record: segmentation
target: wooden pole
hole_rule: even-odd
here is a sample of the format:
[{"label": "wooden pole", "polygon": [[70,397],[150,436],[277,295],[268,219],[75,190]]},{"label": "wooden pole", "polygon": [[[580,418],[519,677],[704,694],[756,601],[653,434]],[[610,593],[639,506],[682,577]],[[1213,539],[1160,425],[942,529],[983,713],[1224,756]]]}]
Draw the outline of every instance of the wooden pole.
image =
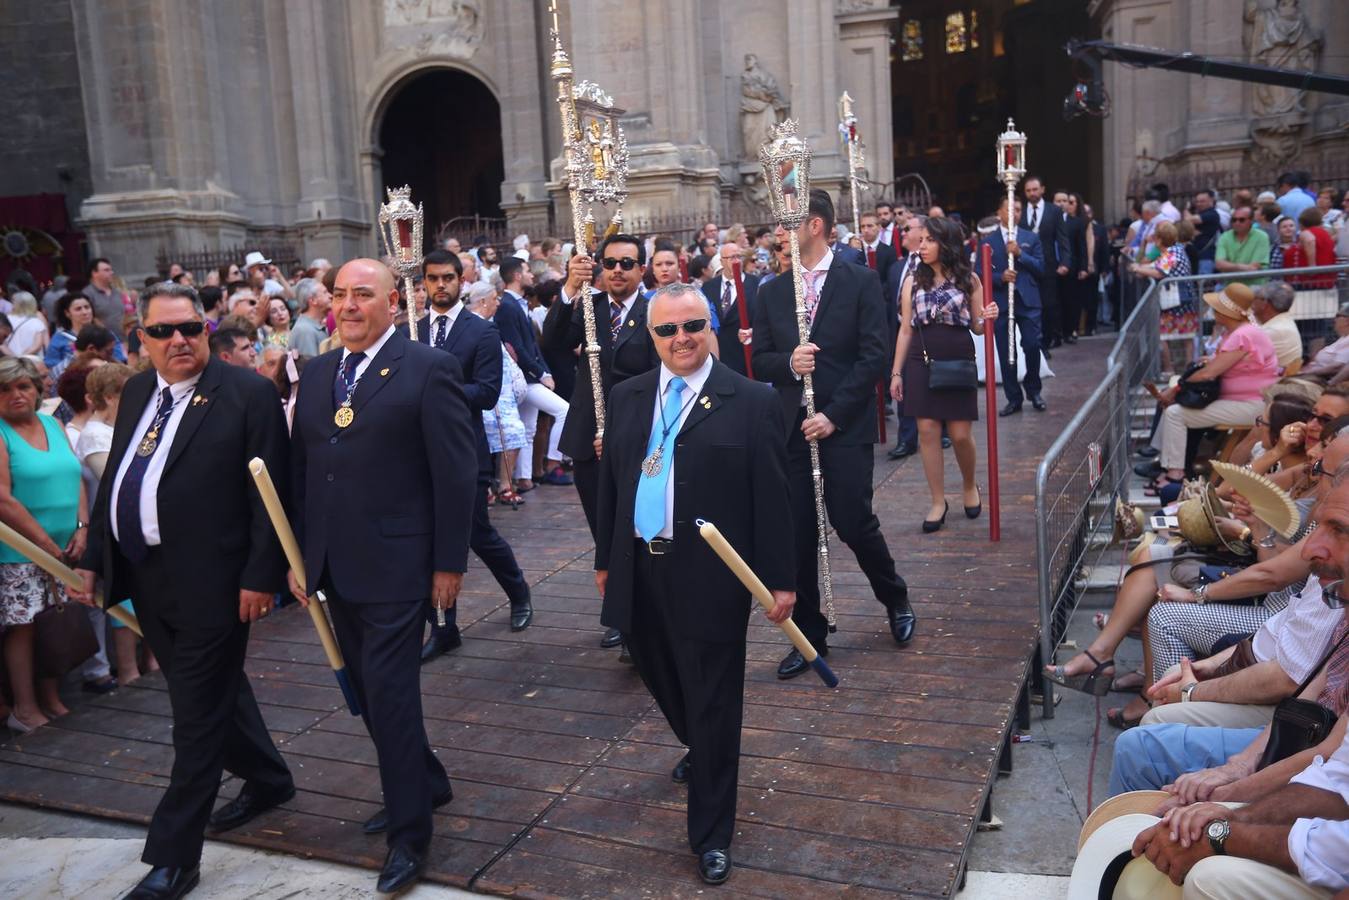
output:
[{"label": "wooden pole", "polygon": [[[989,509],[989,538],[991,542],[1000,542],[1000,496],[998,462],[997,423],[997,359],[994,330],[986,321],[985,326],[985,366]],[[986,242],[980,247],[983,290],[983,301],[986,306],[994,302],[992,279],[991,248]]]},{"label": "wooden pole", "polygon": [[[72,569],[56,558],[47,553],[26,537],[5,523],[0,522],[0,540],[63,583],[68,587],[77,591],[84,591],[83,579]],[[139,636],[143,636],[137,617],[115,604],[104,610],[106,614],[130,629]]]},{"label": "wooden pole", "polygon": [[[742,268],[740,260],[736,259],[732,264],[732,271],[734,284],[737,295],[738,316],[740,329],[746,330],[751,327],[742,277]],[[752,352],[750,344],[741,344],[744,355],[747,377],[753,379],[752,362]]]}]

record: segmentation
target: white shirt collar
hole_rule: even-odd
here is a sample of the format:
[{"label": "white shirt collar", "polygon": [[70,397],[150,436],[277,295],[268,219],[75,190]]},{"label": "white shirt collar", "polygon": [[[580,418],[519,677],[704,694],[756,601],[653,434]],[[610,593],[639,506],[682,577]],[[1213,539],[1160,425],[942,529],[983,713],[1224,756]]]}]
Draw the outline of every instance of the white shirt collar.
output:
[{"label": "white shirt collar", "polygon": [[161,374],[156,373],[157,383],[157,394],[162,395],[164,388],[170,388],[175,404],[193,392],[202,375],[202,372],[188,379],[170,385]]},{"label": "white shirt collar", "polygon": [[832,264],[834,257],[834,252],[832,248],[827,248],[824,256],[808,271],[819,272],[828,272]]},{"label": "white shirt collar", "polygon": [[434,325],[438,319],[443,317],[448,318],[449,322],[448,327],[453,327],[457,319],[459,313],[464,307],[462,299],[447,311],[443,312],[430,308],[430,319],[428,324]]},{"label": "white shirt collar", "polygon": [[[691,389],[696,395],[701,392],[712,368],[714,360],[710,353],[700,368],[687,376],[683,376],[687,389]],[[670,382],[676,375],[662,362],[660,369],[659,385],[660,393],[660,398],[664,398]]]},{"label": "white shirt collar", "polygon": [[[378,340],[364,351],[366,360],[373,360],[394,333],[396,329],[394,324],[390,324],[388,328]],[[346,362],[345,361],[352,351],[348,348],[343,347],[342,362]]]}]

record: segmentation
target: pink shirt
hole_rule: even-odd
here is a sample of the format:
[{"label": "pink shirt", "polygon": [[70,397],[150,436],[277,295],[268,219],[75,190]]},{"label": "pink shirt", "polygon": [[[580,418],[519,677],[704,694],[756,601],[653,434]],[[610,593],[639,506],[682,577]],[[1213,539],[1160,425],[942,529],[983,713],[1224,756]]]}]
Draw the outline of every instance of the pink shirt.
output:
[{"label": "pink shirt", "polygon": [[1262,399],[1261,391],[1278,379],[1277,359],[1272,342],[1266,333],[1255,324],[1247,323],[1237,328],[1224,338],[1219,347],[1219,352],[1236,351],[1246,351],[1247,355],[1221,376],[1219,399],[1246,401]]}]

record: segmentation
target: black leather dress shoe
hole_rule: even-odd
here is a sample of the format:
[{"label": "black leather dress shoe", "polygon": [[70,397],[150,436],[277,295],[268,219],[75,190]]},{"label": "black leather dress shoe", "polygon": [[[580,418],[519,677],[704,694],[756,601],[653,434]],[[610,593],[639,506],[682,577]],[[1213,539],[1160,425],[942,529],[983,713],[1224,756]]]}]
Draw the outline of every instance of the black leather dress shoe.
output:
[{"label": "black leather dress shoe", "polygon": [[[363,833],[368,834],[377,834],[386,831],[388,827],[388,816],[386,807],[382,807],[363,824]],[[433,810],[441,808],[451,802],[453,798],[452,786],[445,794],[432,800]]]},{"label": "black leather dress shoe", "polygon": [[214,812],[209,820],[209,828],[215,832],[223,832],[239,827],[261,814],[294,798],[296,792],[293,784],[284,790],[271,793],[256,791],[246,784],[237,797]]},{"label": "black leather dress shoe", "polygon": [[176,900],[187,895],[198,884],[200,875],[198,865],[189,868],[171,867],[155,867],[144,877],[132,891],[125,895],[124,900]]},{"label": "black leather dress shoe", "polygon": [[388,895],[396,894],[409,887],[421,877],[425,863],[425,855],[416,851],[409,847],[400,845],[390,848],[377,883],[377,892]]},{"label": "black leather dress shoe", "polygon": [[420,663],[425,664],[452,650],[462,646],[462,638],[458,630],[446,635],[437,635],[434,631],[423,647],[420,654]]},{"label": "black leather dress shoe", "polygon": [[[807,671],[811,668],[810,664],[799,651],[794,649],[781,661],[777,671],[777,677],[781,680],[791,679]],[[828,656],[827,649],[816,649],[820,656]]]},{"label": "black leather dress shoe", "polygon": [[1145,460],[1153,459],[1159,455],[1159,450],[1151,445],[1147,445],[1137,450],[1136,454],[1140,459]]},{"label": "black leather dress shoe", "polygon": [[887,615],[891,632],[897,643],[904,645],[910,642],[914,634],[916,623],[916,617],[911,608],[906,602],[892,607],[888,610]]},{"label": "black leather dress shoe", "polygon": [[1134,473],[1143,478],[1155,478],[1163,472],[1162,466],[1154,459],[1149,461],[1139,463],[1134,466]]},{"label": "black leather dress shoe", "polygon": [[689,755],[687,752],[676,765],[673,769],[671,775],[673,781],[678,784],[683,784],[687,783],[691,766]]},{"label": "black leather dress shoe", "polygon": [[1037,411],[1043,412],[1047,409],[1047,405],[1041,395],[1036,395],[1029,398],[1033,408]]},{"label": "black leather dress shoe", "polygon": [[1022,404],[1009,402],[1003,407],[998,412],[999,417],[1007,417],[1021,412],[1022,408]]},{"label": "black leather dress shoe", "polygon": [[707,884],[721,884],[727,880],[731,871],[732,861],[728,850],[709,850],[700,855],[698,867],[701,879]]},{"label": "black leather dress shoe", "polygon": [[610,649],[619,646],[622,642],[622,633],[616,628],[609,628],[602,638],[600,644],[601,648]]},{"label": "black leather dress shoe", "polygon": [[914,454],[918,450],[915,446],[908,442],[899,442],[897,446],[888,451],[887,456],[888,460],[897,460],[905,458]]},{"label": "black leather dress shoe", "polygon": [[531,601],[527,598],[519,603],[511,602],[511,608],[510,631],[515,632],[522,631],[530,625],[533,613]]}]

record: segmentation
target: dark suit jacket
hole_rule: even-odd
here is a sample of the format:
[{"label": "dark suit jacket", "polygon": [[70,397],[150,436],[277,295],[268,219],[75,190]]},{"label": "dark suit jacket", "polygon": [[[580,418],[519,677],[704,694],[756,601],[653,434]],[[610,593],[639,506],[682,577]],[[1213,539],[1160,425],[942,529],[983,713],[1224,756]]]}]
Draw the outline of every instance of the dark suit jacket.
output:
[{"label": "dark suit jacket", "polygon": [[[1035,230],[1044,251],[1045,269],[1044,277],[1054,277],[1058,264],[1070,265],[1071,250],[1062,212],[1049,198],[1044,198],[1043,212]],[[1023,203],[1023,210],[1018,226],[1024,228],[1028,228],[1029,218],[1029,204]]]},{"label": "dark suit jacket", "polygon": [[[560,450],[574,460],[588,461],[594,459],[593,442],[596,430],[589,361],[584,352],[584,326],[582,309],[577,301],[567,306],[558,300],[550,309],[543,328],[543,346],[567,350],[582,349],[577,365],[574,391],[570,399],[570,407],[559,443]],[[594,308],[603,394],[606,398],[613,387],[627,379],[659,365],[659,359],[646,325],[647,300],[638,293],[616,341],[611,340],[608,294],[594,294],[590,301]]]},{"label": "dark suit jacket", "polygon": [[1067,277],[1076,278],[1076,273],[1087,271],[1088,267],[1086,238],[1087,222],[1083,216],[1063,218],[1062,231],[1066,238],[1070,249],[1070,257],[1060,256],[1059,261],[1060,265],[1067,265],[1070,271]]},{"label": "dark suit jacket", "polygon": [[[877,274],[867,267],[854,265],[835,255],[825,281],[809,340],[819,346],[813,382],[817,412],[823,412],[838,430],[828,439],[843,444],[872,444],[878,439],[876,417],[872,405],[877,381],[883,377],[894,346],[887,347],[886,311]],[[772,383],[779,392],[787,430],[794,426],[804,387],[789,369],[790,354],[800,342],[796,317],[793,278],[780,276],[765,286],[759,295],[755,320],[752,361],[756,379]]]},{"label": "dark suit jacket", "polygon": [[[169,455],[156,493],[162,552],[181,589],[184,625],[225,626],[238,623],[240,589],[274,592],[284,589],[286,565],[283,553],[246,465],[254,456],[264,460],[280,494],[285,497],[290,469],[285,421],[275,387],[261,375],[210,359],[185,410],[171,446],[158,450]],[[125,384],[105,471],[93,509],[86,552],[80,566],[101,573],[104,581],[104,603],[111,604],[131,596],[128,563],[119,551],[112,530],[111,492],[125,454],[142,436],[134,433],[147,403],[158,391],[156,373],[151,369],[134,376]]]},{"label": "dark suit jacket", "polygon": [[[751,606],[749,593],[697,533],[696,518],[713,522],[770,589],[795,590],[795,563],[789,551],[794,536],[787,488],[785,440],[779,404],[770,388],[741,376],[715,361],[702,393],[710,403],[695,402],[676,439],[674,458],[674,566],[689,586],[677,626],[680,637],[711,642],[743,642]],[[604,625],[630,631],[634,588],[634,519],[637,484],[650,435],[660,375],[658,367],[616,386],[610,398],[611,426],[606,432],[599,481],[595,569],[609,571],[601,618]]]},{"label": "dark suit jacket", "polygon": [[836,256],[840,256],[846,261],[862,266],[866,266],[865,254],[861,251],[854,248],[849,244],[841,242],[836,242],[831,248]]},{"label": "dark suit jacket", "polygon": [[[744,349],[737,336],[740,326],[739,313],[741,302],[738,297],[733,301],[728,313],[721,312],[721,301],[723,289],[723,278],[720,274],[702,285],[702,290],[709,303],[715,307],[721,319],[721,325],[717,336],[720,361],[741,375],[745,375]],[[755,279],[742,277],[747,319],[752,328],[758,285]]]},{"label": "dark suit jacket", "polygon": [[[494,324],[464,309],[460,309],[441,349],[454,355],[460,366],[462,390],[472,412],[472,425],[476,444],[479,476],[490,479],[492,474],[491,454],[486,440],[485,429],[481,412],[495,407],[499,400],[502,386],[503,368],[501,336]],[[418,321],[419,342],[429,345],[430,315]]]},{"label": "dark suit jacket", "polygon": [[[1042,308],[1038,282],[1044,273],[1043,248],[1034,233],[1024,228],[1018,228],[1016,240],[1022,251],[1017,260],[1016,271],[1016,307],[1029,310]],[[1000,228],[987,236],[980,239],[980,243],[989,245],[991,249],[993,295],[998,308],[1005,314],[1007,306],[1007,291],[1001,275],[1008,267],[1008,257],[1001,227]]]},{"label": "dark suit jacket", "polygon": [[345,429],[334,424],[333,386],[343,353],[339,348],[312,359],[301,375],[292,431],[294,522],[305,558],[306,585],[319,586],[324,572],[344,599],[360,603],[421,601],[429,597],[433,571],[465,572],[476,481],[474,434],[470,419],[481,417],[467,402],[456,357],[413,342],[398,328],[369,364],[353,395],[354,422]]},{"label": "dark suit jacket", "polygon": [[517,363],[522,370],[528,383],[538,383],[549,370],[538,344],[533,322],[521,307],[518,299],[512,294],[503,292],[499,306],[492,320],[499,331],[501,340],[511,346],[515,351]]}]

